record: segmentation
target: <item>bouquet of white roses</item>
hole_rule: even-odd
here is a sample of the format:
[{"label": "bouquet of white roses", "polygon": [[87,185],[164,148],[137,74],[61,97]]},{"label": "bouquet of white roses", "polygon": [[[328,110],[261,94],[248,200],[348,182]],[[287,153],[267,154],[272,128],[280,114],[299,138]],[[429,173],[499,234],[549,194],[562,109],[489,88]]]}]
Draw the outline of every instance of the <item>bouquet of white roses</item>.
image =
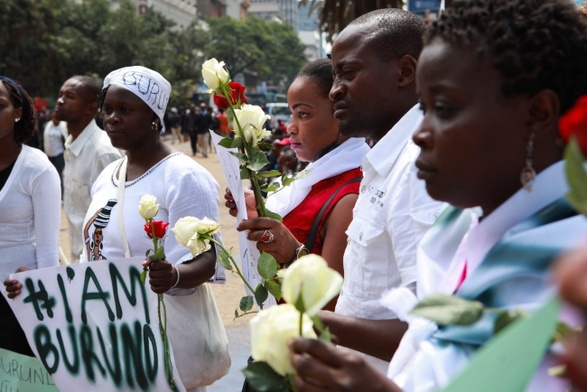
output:
[{"label": "bouquet of white roses", "polygon": [[272,391],[289,391],[293,389],[291,380],[295,372],[289,358],[289,350],[286,343],[294,337],[301,336],[309,338],[318,338],[315,330],[319,331],[321,340],[331,341],[331,335],[324,327],[317,314],[329,301],[339,294],[343,281],[342,276],[336,271],[328,267],[326,261],[320,256],[311,254],[300,258],[287,269],[280,270],[279,274],[282,281],[283,298],[286,303],[260,311],[250,322],[251,333],[252,356],[255,361],[247,366],[244,372],[249,384],[257,390]]}]

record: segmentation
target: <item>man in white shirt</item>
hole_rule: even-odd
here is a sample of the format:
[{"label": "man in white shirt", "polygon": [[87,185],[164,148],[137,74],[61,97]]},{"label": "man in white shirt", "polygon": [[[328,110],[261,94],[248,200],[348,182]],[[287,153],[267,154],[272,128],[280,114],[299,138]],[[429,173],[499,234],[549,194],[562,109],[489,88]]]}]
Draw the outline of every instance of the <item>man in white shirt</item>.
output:
[{"label": "man in white shirt", "polygon": [[97,109],[97,100],[101,90],[100,84],[94,79],[88,76],[73,76],[64,83],[60,89],[55,111],[56,117],[61,121],[66,121],[69,135],[65,143],[65,167],[63,173],[63,195],[64,207],[69,225],[70,255],[70,262],[78,262],[83,249],[82,232],[83,220],[91,201],[90,191],[93,183],[104,168],[110,163],[122,157],[122,153],[117,149],[113,147],[107,134],[98,127],[95,120]]},{"label": "man in white shirt", "polygon": [[441,203],[433,201],[428,195],[423,182],[417,179],[414,163],[420,150],[410,138],[423,117],[416,104],[415,75],[417,60],[422,47],[421,38],[426,26],[416,15],[399,9],[380,9],[357,18],[340,33],[334,42],[331,55],[335,78],[330,94],[342,135],[370,137],[376,144],[363,161],[364,177],[348,231],[348,242],[344,257],[345,281],[335,312],[322,312],[320,316],[336,337],[340,345],[365,353],[368,361],[384,372],[406,328],[393,312],[380,303],[382,293],[392,288],[405,287],[416,290],[416,246],[440,211]]}]

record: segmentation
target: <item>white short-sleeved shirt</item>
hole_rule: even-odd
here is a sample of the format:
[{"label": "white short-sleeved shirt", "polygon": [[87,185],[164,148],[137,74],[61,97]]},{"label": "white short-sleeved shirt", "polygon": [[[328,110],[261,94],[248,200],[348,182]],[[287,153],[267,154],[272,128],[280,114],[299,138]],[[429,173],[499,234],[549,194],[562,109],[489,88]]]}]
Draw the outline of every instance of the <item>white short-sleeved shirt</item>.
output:
[{"label": "white short-sleeved shirt", "polygon": [[[397,318],[393,312],[381,304],[380,300],[383,293],[391,288],[408,286],[413,289],[416,281],[416,254],[417,244],[438,215],[442,204],[431,199],[426,192],[424,181],[418,180],[414,163],[419,153],[419,149],[410,138],[422,119],[421,111],[415,106],[379,141],[367,155],[362,166],[364,177],[361,183],[359,196],[353,211],[353,219],[347,231],[348,241],[344,257],[344,265],[345,277],[341,294],[337,302],[336,313],[359,318],[384,320]],[[389,363],[369,356],[369,361],[384,372]]]},{"label": "white short-sleeved shirt", "polygon": [[83,244],[81,236],[83,221],[91,201],[91,187],[98,176],[107,165],[123,156],[119,150],[113,147],[107,133],[98,127],[93,119],[75,140],[69,135],[65,143],[65,150],[64,154],[65,166],[63,172],[63,197],[64,209],[69,223],[70,255],[70,262],[78,262],[83,248]]},{"label": "white short-sleeved shirt", "polygon": [[[129,247],[131,257],[144,257],[147,250],[153,247],[152,240],[148,238],[144,230],[145,221],[138,212],[140,198],[146,194],[155,196],[160,210],[154,219],[170,223],[164,243],[166,260],[177,264],[193,258],[189,249],[177,243],[174,235],[170,230],[181,217],[192,216],[200,219],[207,217],[219,222],[219,209],[218,205],[219,185],[207,170],[192,159],[181,153],[175,153],[166,157],[140,177],[126,183],[124,194],[124,204],[122,210],[125,236]],[[84,250],[82,261],[89,261],[124,258],[125,254],[119,223],[120,207],[118,203],[118,179],[116,175],[122,159],[109,165],[97,179],[92,189],[92,201],[84,220],[83,230],[80,234],[84,241]],[[217,278],[223,279],[217,274]]]}]

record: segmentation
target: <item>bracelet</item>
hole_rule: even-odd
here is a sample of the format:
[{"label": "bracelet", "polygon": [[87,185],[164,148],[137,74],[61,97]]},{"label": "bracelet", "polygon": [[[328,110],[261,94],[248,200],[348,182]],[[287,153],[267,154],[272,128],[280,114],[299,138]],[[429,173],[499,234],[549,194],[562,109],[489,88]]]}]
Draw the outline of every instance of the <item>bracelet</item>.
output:
[{"label": "bracelet", "polygon": [[306,248],[304,244],[303,244],[297,248],[295,252],[295,254],[293,258],[290,262],[284,263],[282,264],[283,268],[287,268],[288,267],[295,261],[300,258],[309,254],[310,254],[310,251]]},{"label": "bracelet", "polygon": [[176,278],[175,282],[171,287],[171,288],[175,288],[178,284],[180,280],[180,274],[179,270],[177,266],[172,264],[172,266],[174,269],[176,273]]}]

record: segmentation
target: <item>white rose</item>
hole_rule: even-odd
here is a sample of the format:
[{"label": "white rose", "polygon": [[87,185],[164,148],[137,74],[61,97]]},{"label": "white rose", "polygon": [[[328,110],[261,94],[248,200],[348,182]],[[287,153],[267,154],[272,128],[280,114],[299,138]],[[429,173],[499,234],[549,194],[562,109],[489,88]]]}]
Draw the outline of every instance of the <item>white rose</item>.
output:
[{"label": "white rose", "polygon": [[212,90],[217,90],[221,84],[225,84],[229,82],[230,78],[228,73],[224,67],[225,63],[223,61],[219,62],[214,58],[212,58],[204,62],[202,66],[202,75],[204,79],[205,84]]},{"label": "white rose", "polygon": [[311,316],[315,314],[340,292],[342,286],[343,280],[342,276],[336,271],[328,267],[326,261],[321,257],[314,254],[310,254],[297,260],[289,267],[282,272],[282,296],[287,303],[296,304],[300,296],[302,297],[304,308],[300,310],[305,312]]},{"label": "white rose", "polygon": [[171,230],[175,235],[176,242],[181,245],[189,248],[193,256],[196,256],[210,249],[211,246],[209,237],[219,232],[220,224],[211,219],[206,217],[201,220],[191,216],[187,216],[179,219]]},{"label": "white rose", "polygon": [[235,110],[235,117],[232,123],[232,127],[236,130],[240,137],[253,146],[257,145],[259,141],[269,136],[271,133],[263,128],[264,124],[271,117],[265,113],[261,107],[255,105],[243,104],[241,108]]},{"label": "white rose", "polygon": [[[288,341],[293,338],[299,336],[299,328],[300,314],[293,305],[289,304],[276,305],[260,311],[250,322],[251,338],[251,349],[252,357],[257,361],[261,361],[265,362],[281,375],[292,374],[296,373],[289,359],[289,350],[287,346]],[[317,336],[313,329],[313,324],[310,318],[307,314],[303,314],[302,323],[302,336],[308,338],[316,338]]]},{"label": "white rose", "polygon": [[159,206],[156,202],[156,197],[148,194],[144,194],[141,198],[139,202],[139,214],[146,220],[152,219],[156,216],[158,212]]}]

